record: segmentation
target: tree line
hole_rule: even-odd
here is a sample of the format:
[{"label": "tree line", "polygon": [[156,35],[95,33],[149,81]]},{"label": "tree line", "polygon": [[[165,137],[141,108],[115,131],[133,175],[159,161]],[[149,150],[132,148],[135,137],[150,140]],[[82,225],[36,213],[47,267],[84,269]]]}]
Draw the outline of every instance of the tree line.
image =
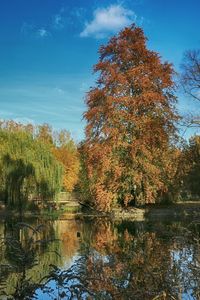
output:
[{"label": "tree line", "polygon": [[29,198],[39,197],[44,200],[55,199],[60,191],[64,190],[68,191],[72,191],[78,179],[79,163],[79,157],[76,145],[66,130],[63,130],[59,132],[53,131],[51,127],[47,124],[35,126],[31,124],[24,125],[13,121],[1,121],[0,126],[0,191],[1,197],[9,207],[20,207],[24,206]]}]

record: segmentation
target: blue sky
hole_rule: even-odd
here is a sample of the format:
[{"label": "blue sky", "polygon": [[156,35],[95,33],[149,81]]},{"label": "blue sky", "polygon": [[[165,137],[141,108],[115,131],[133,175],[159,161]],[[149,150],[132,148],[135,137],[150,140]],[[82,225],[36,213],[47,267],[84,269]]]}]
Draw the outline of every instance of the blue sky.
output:
[{"label": "blue sky", "polygon": [[[200,48],[200,0],[147,0],[103,1],[89,0],[85,1],[47,0],[0,0],[0,119],[13,119],[21,122],[48,123],[57,129],[64,128],[70,131],[77,141],[84,137],[84,122],[81,117],[85,110],[84,99],[86,91],[94,84],[95,78],[92,72],[92,67],[98,60],[98,49],[101,44],[105,44],[110,36],[117,33],[122,28],[134,22],[143,28],[148,39],[148,47],[160,53],[163,59],[173,63],[176,70],[178,71],[184,51],[188,49]],[[198,109],[194,102],[190,102],[179,92],[179,103],[178,107],[181,112],[194,111]]]}]

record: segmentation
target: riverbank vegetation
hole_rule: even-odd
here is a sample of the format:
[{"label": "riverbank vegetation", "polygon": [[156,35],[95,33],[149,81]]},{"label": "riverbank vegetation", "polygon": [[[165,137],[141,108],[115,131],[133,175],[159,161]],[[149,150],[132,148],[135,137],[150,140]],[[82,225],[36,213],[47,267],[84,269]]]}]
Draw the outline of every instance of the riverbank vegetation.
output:
[{"label": "riverbank vegetation", "polygon": [[37,198],[44,201],[50,199],[56,200],[58,193],[63,190],[71,191],[76,183],[78,177],[79,165],[78,153],[74,142],[67,131],[54,132],[47,124],[39,126],[34,126],[30,124],[26,125],[20,124],[13,121],[6,121],[0,123],[0,160],[1,170],[0,174],[1,180],[0,188],[1,198],[5,202],[8,207],[12,208],[16,207],[21,208],[30,200]]},{"label": "riverbank vegetation", "polygon": [[[146,44],[147,40],[142,29],[133,25],[121,31],[99,50],[99,62],[93,67],[97,75],[97,84],[87,92],[86,100],[87,110],[84,115],[86,121],[85,140],[78,145],[73,141],[68,132],[64,130],[56,132],[47,124],[35,126],[31,124],[24,125],[11,121],[1,121],[0,128],[0,191],[1,198],[8,207],[24,208],[26,203],[31,203],[32,199],[39,198],[43,201],[57,199],[59,192],[64,190],[70,192],[75,189],[79,193],[82,204],[99,211],[109,212],[115,207],[142,206],[146,204],[176,202],[177,200],[200,199],[200,136],[196,135],[190,137],[189,141],[182,138],[180,133],[179,126],[183,119],[177,111],[177,103],[175,77],[175,70],[171,64],[162,60],[158,53],[148,49]],[[191,93],[193,81],[188,77],[192,74],[198,80],[200,73],[200,61],[198,52],[193,52],[194,56],[189,56],[189,51],[183,65],[183,71],[181,82],[187,93]],[[199,116],[195,116],[187,126],[194,124],[199,127]],[[197,100],[200,87],[195,85],[195,90],[191,96]]]}]

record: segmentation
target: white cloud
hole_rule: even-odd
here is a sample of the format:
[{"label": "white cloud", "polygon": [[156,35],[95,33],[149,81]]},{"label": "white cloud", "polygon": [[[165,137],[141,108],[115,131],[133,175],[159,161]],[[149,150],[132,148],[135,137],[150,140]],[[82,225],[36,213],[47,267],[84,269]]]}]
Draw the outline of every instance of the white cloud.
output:
[{"label": "white cloud", "polygon": [[96,9],[93,13],[93,20],[90,22],[85,24],[85,28],[84,29],[80,34],[81,37],[87,37],[92,36],[96,38],[104,38],[110,33],[116,32],[126,26],[127,26],[136,21],[137,16],[136,15],[133,11],[125,8],[121,5],[119,4],[115,4],[117,5],[112,5],[106,8],[100,8]]},{"label": "white cloud", "polygon": [[41,28],[37,30],[37,36],[41,37],[42,38],[48,37],[50,34],[45,28]]}]

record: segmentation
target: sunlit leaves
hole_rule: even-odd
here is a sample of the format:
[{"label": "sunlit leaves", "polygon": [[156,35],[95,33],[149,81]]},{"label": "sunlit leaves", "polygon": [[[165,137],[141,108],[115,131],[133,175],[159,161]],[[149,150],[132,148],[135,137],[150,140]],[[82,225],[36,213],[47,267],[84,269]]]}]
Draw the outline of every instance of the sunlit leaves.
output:
[{"label": "sunlit leaves", "polygon": [[100,48],[100,58],[94,69],[99,75],[96,87],[90,90],[86,99],[88,109],[84,115],[87,122],[86,131],[86,141],[85,146],[87,167],[90,183],[90,190],[93,196],[95,206],[101,210],[110,210],[114,202],[118,201],[127,206],[131,201],[140,204],[155,202],[159,193],[168,189],[165,181],[167,170],[166,165],[162,163],[164,157],[168,154],[171,143],[175,135],[175,123],[178,118],[175,109],[176,99],[173,92],[174,84],[172,79],[173,73],[172,65],[162,62],[158,54],[146,48],[146,39],[142,30],[134,25],[120,32],[118,36],[111,39],[108,44]]},{"label": "sunlit leaves", "polygon": [[78,153],[74,142],[67,131],[54,132],[51,127],[47,124],[36,126],[30,124],[26,125],[20,124],[13,121],[2,121],[0,131],[0,163],[1,169],[0,176],[1,180],[0,187],[1,197],[11,206],[23,206],[28,198],[39,197],[42,199],[54,199],[64,186],[67,191],[72,191],[76,183],[79,170],[79,162]]}]

